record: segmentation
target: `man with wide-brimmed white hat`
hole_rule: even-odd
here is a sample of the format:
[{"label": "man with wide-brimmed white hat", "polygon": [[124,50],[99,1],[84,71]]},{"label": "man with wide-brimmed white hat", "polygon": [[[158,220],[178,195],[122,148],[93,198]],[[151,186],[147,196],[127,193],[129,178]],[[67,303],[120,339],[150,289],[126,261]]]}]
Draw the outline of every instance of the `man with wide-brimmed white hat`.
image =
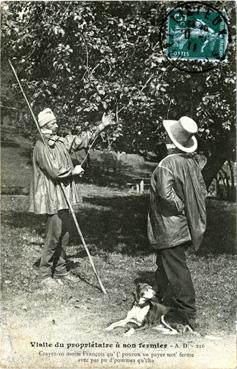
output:
[{"label": "man with wide-brimmed white hat", "polygon": [[62,182],[68,198],[73,205],[80,201],[80,197],[75,182],[75,178],[82,175],[84,171],[80,164],[74,167],[70,154],[76,151],[87,147],[103,129],[112,124],[115,124],[110,115],[103,115],[102,121],[93,132],[87,131],[83,132],[79,135],[68,135],[60,138],[57,134],[58,127],[55,115],[49,107],[39,113],[38,118],[38,123],[47,145],[44,144],[41,139],[38,139],[35,145],[33,153],[33,176],[31,184],[30,199],[30,207],[29,211],[39,214],[45,214],[47,218],[45,243],[39,263],[39,275],[41,283],[47,287],[56,287],[64,282],[72,282],[77,279],[68,273],[66,262],[66,247],[69,242],[69,218],[70,220],[68,205],[60,185]]},{"label": "man with wide-brimmed white hat", "polygon": [[206,209],[205,204],[206,190],[200,168],[194,154],[198,145],[195,135],[199,129],[193,119],[183,115],[179,120],[164,120],[163,125],[167,133],[166,144],[168,154],[158,165],[151,177],[150,204],[148,219],[148,235],[150,243],[157,253],[157,264],[156,279],[158,294],[164,303],[175,308],[178,314],[170,318],[170,323],[188,322],[193,329],[195,326],[196,311],[195,300],[195,293],[189,269],[186,263],[185,254],[186,247],[193,246],[197,251],[202,241],[206,226]]}]

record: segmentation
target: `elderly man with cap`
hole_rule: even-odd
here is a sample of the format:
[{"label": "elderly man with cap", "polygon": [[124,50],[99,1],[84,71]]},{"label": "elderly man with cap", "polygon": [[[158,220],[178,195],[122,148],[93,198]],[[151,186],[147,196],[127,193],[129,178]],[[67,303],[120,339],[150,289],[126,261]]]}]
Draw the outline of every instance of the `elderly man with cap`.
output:
[{"label": "elderly man with cap", "polygon": [[78,136],[68,135],[64,137],[57,136],[57,127],[56,118],[51,109],[47,108],[38,114],[38,122],[46,142],[47,146],[40,139],[36,143],[33,152],[33,176],[31,184],[30,199],[30,206],[29,211],[38,214],[47,214],[46,234],[46,238],[39,265],[39,272],[41,283],[49,287],[53,287],[63,283],[64,281],[75,282],[75,277],[68,273],[66,266],[66,253],[65,249],[69,242],[69,226],[68,228],[69,213],[68,206],[61,188],[60,183],[63,183],[67,196],[73,205],[79,202],[79,197],[75,183],[75,178],[83,174],[83,168],[79,165],[73,166],[70,155],[73,151],[82,149],[88,147],[89,143],[106,127],[114,123],[109,115],[107,116],[103,115],[102,120],[97,129],[92,133],[87,131]]},{"label": "elderly man with cap", "polygon": [[200,168],[194,153],[197,148],[197,141],[195,135],[198,129],[197,125],[191,118],[184,116],[177,121],[173,120],[164,120],[163,124],[167,134],[166,145],[168,154],[158,165],[151,177],[150,196],[150,207],[148,217],[148,236],[150,243],[157,253],[157,270],[155,274],[158,294],[164,304],[175,308],[176,314],[170,314],[166,318],[170,324],[188,324],[195,330],[196,307],[195,302],[195,292],[189,269],[186,263],[185,250],[192,245],[196,251],[201,244],[206,226],[206,210],[205,206],[206,190]]}]

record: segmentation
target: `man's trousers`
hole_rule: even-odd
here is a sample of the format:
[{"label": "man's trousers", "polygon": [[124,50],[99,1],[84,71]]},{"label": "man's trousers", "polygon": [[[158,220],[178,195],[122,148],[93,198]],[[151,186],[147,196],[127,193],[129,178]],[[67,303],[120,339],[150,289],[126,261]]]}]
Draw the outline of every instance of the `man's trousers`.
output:
[{"label": "man's trousers", "polygon": [[49,277],[59,277],[67,274],[66,263],[66,253],[65,249],[69,242],[69,223],[70,215],[68,210],[61,210],[57,213],[52,215],[48,215],[46,227],[46,238],[45,243],[40,262],[40,267],[39,271],[42,278]]},{"label": "man's trousers", "polygon": [[158,294],[164,304],[176,308],[185,318],[194,320],[196,315],[195,298],[195,292],[189,269],[186,263],[185,251],[189,243],[185,243],[178,246],[166,249],[159,250],[157,253],[157,260],[156,262],[158,267],[155,275],[156,279]]}]

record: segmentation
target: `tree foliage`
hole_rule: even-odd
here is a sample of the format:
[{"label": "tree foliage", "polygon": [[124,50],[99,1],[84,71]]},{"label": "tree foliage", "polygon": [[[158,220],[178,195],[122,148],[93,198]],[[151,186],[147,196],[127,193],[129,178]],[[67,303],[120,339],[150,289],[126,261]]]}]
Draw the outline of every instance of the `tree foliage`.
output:
[{"label": "tree foliage", "polygon": [[[230,44],[226,62],[206,73],[190,74],[182,72],[172,66],[163,56],[160,43],[160,28],[167,10],[167,3],[163,1],[157,2],[121,2],[117,1],[107,2],[67,2],[8,2],[2,11],[2,34],[3,64],[10,58],[17,69],[20,79],[36,113],[47,106],[52,107],[65,130],[76,131],[97,123],[104,111],[113,110],[119,123],[117,129],[109,132],[104,138],[106,145],[120,151],[140,153],[146,157],[153,153],[159,158],[162,153],[162,144],[163,133],[162,120],[167,118],[176,119],[183,115],[191,116],[199,124],[199,139],[200,147],[211,160],[218,157],[221,161],[233,155],[234,144],[235,96],[235,54],[233,38]],[[235,12],[234,3],[230,2],[225,3],[217,2],[217,6],[226,10],[231,24],[235,25]],[[16,87],[15,99],[21,107],[23,103]],[[8,99],[7,93],[3,98]]]}]

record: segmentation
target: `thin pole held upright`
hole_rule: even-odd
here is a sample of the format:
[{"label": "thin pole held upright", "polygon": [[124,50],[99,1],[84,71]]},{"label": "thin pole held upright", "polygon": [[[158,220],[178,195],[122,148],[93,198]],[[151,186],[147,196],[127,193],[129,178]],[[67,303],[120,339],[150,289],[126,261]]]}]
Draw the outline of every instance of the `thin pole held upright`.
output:
[{"label": "thin pole held upright", "polygon": [[75,224],[79,235],[81,239],[83,245],[85,249],[87,254],[93,270],[95,274],[100,285],[101,289],[104,294],[108,294],[107,293],[97,272],[92,258],[90,254],[89,250],[86,244],[85,240],[78,223],[75,213],[71,204],[67,197],[65,189],[62,183],[61,185],[62,190],[64,194],[64,195],[69,207],[71,213]]},{"label": "thin pole held upright", "polygon": [[[67,203],[73,219],[77,230],[80,237],[83,245],[89,258],[90,263],[99,283],[101,289],[104,294],[108,294],[107,293],[97,272],[95,266],[84,238],[82,233],[73,208],[69,199],[67,196],[64,186],[61,182],[60,186],[64,195],[65,199]],[[14,68],[10,60],[8,60],[10,66],[16,79],[21,91],[29,109],[35,124],[42,140],[45,146],[48,147],[48,146],[41,131],[37,120],[31,107],[22,87],[18,77]]]}]

